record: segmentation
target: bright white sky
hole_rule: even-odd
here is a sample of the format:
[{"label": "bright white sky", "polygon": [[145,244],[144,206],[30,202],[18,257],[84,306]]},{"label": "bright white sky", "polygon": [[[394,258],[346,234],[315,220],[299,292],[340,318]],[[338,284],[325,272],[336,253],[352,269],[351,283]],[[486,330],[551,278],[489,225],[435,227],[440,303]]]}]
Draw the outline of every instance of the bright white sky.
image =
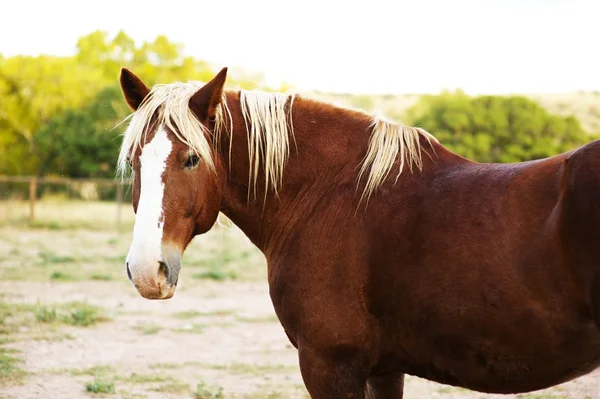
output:
[{"label": "bright white sky", "polygon": [[171,41],[182,43],[186,54],[225,66],[241,66],[264,72],[272,84],[284,78],[299,89],[363,93],[436,93],[443,89],[462,88],[471,93],[540,93],[582,90],[600,90],[600,0],[372,0],[352,1],[302,0],[298,1],[240,0],[187,0],[137,1],[115,0],[89,1],[41,0],[14,0],[2,5],[2,20],[0,24],[0,53],[6,56],[18,54],[40,54],[69,55],[74,53],[77,38],[100,28],[113,34],[122,29],[139,43],[164,33]]}]

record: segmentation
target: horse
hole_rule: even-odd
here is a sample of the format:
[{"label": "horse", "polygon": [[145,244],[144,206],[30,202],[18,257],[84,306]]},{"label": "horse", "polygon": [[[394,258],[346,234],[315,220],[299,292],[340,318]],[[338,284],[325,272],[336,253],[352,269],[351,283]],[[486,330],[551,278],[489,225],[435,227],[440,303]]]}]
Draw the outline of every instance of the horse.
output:
[{"label": "horse", "polygon": [[270,299],[282,328],[297,351],[302,379],[311,398],[403,398],[405,374],[484,393],[523,393],[550,387],[589,373],[600,365],[600,141],[593,141],[571,151],[543,159],[509,164],[479,163],[449,151],[427,130],[395,123],[381,116],[321,101],[289,91],[279,93],[225,88],[227,67],[207,82],[177,82],[149,87],[129,69],[121,69],[120,83],[124,98],[132,111],[117,160],[117,172],[132,179],[132,204],[136,214],[132,241],[125,265],[127,276],[143,298],[168,299],[175,294],[183,253],[194,236],[209,231],[221,213],[228,217],[266,257]]}]

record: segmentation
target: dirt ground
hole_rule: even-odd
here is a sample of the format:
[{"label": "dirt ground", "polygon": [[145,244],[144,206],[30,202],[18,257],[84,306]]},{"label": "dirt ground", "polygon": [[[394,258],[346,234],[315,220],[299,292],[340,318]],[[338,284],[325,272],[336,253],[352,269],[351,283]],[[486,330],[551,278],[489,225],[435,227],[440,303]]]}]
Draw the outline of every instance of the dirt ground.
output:
[{"label": "dirt ground", "polygon": [[[264,261],[237,232],[223,232],[196,240],[186,255],[180,286],[174,298],[168,301],[149,301],[141,298],[125,278],[122,262],[130,241],[130,232],[61,229],[56,227],[31,229],[5,226],[0,228],[0,298],[4,311],[4,319],[0,321],[0,398],[49,398],[76,399],[102,396],[124,398],[308,398],[298,369],[296,351],[289,343],[273,312],[264,275]],[[430,382],[414,377],[407,377],[405,398],[483,399],[502,398],[525,398],[600,399],[600,369],[594,373],[551,389],[522,395],[486,395]],[[82,320],[73,306],[95,309],[88,326]],[[13,363],[1,362],[7,355],[17,360]]]}]

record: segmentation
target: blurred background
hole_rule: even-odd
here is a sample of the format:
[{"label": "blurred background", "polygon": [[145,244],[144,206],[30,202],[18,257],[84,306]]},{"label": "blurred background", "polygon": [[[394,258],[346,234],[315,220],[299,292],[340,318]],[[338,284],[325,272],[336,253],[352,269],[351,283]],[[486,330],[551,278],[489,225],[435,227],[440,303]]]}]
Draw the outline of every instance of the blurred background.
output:
[{"label": "blurred background", "polygon": [[[118,125],[129,114],[118,85],[119,68],[128,67],[148,84],[209,79],[224,66],[229,67],[227,87],[272,91],[293,90],[316,98],[385,115],[395,121],[425,128],[453,151],[480,162],[516,162],[556,155],[600,137],[600,58],[597,53],[599,2],[591,0],[396,1],[209,1],[128,2],[108,0],[99,3],[23,0],[3,5],[0,44],[0,398],[60,397],[81,398],[101,393],[126,398],[180,397],[213,398],[236,397],[261,398],[306,397],[293,351],[273,314],[266,284],[264,258],[224,216],[208,235],[196,238],[185,255],[181,286],[172,301],[160,302],[143,301],[127,281],[122,265],[130,242],[133,223],[129,184],[115,180],[115,165],[124,125]],[[410,378],[407,383],[407,397],[475,398],[482,395]],[[600,398],[598,375],[593,375],[545,392],[544,397]]]}]

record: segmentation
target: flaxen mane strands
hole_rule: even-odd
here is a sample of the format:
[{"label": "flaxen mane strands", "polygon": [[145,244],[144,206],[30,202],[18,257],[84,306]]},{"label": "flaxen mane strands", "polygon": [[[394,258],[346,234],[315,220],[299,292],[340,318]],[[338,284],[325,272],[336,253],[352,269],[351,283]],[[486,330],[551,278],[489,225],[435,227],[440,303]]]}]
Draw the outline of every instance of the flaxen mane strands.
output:
[{"label": "flaxen mane strands", "polygon": [[[240,95],[241,108],[247,131],[250,167],[249,180],[256,196],[256,185],[261,164],[264,169],[264,176],[266,187],[277,191],[282,182],[285,164],[289,156],[290,139],[293,135],[292,109],[295,96],[290,94],[271,93],[241,90]],[[195,117],[189,107],[189,100],[197,90],[203,86],[202,82],[177,83],[154,86],[147,98],[130,117],[131,121],[125,133],[117,164],[118,173],[124,177],[131,152],[142,143],[145,133],[153,115],[157,114],[159,124],[165,124],[174,134],[203,160],[210,170],[214,170],[213,149],[207,139],[207,129]],[[369,147],[362,164],[358,178],[359,183],[364,174],[368,174],[361,199],[368,201],[373,192],[384,182],[398,157],[400,164],[396,179],[400,176],[406,164],[413,171],[413,165],[421,170],[422,161],[419,137],[423,136],[430,140],[435,138],[422,129],[395,124],[377,117],[373,117]],[[232,120],[224,94],[223,99],[217,110],[213,144],[218,145],[223,134],[229,134],[232,128]]]}]

